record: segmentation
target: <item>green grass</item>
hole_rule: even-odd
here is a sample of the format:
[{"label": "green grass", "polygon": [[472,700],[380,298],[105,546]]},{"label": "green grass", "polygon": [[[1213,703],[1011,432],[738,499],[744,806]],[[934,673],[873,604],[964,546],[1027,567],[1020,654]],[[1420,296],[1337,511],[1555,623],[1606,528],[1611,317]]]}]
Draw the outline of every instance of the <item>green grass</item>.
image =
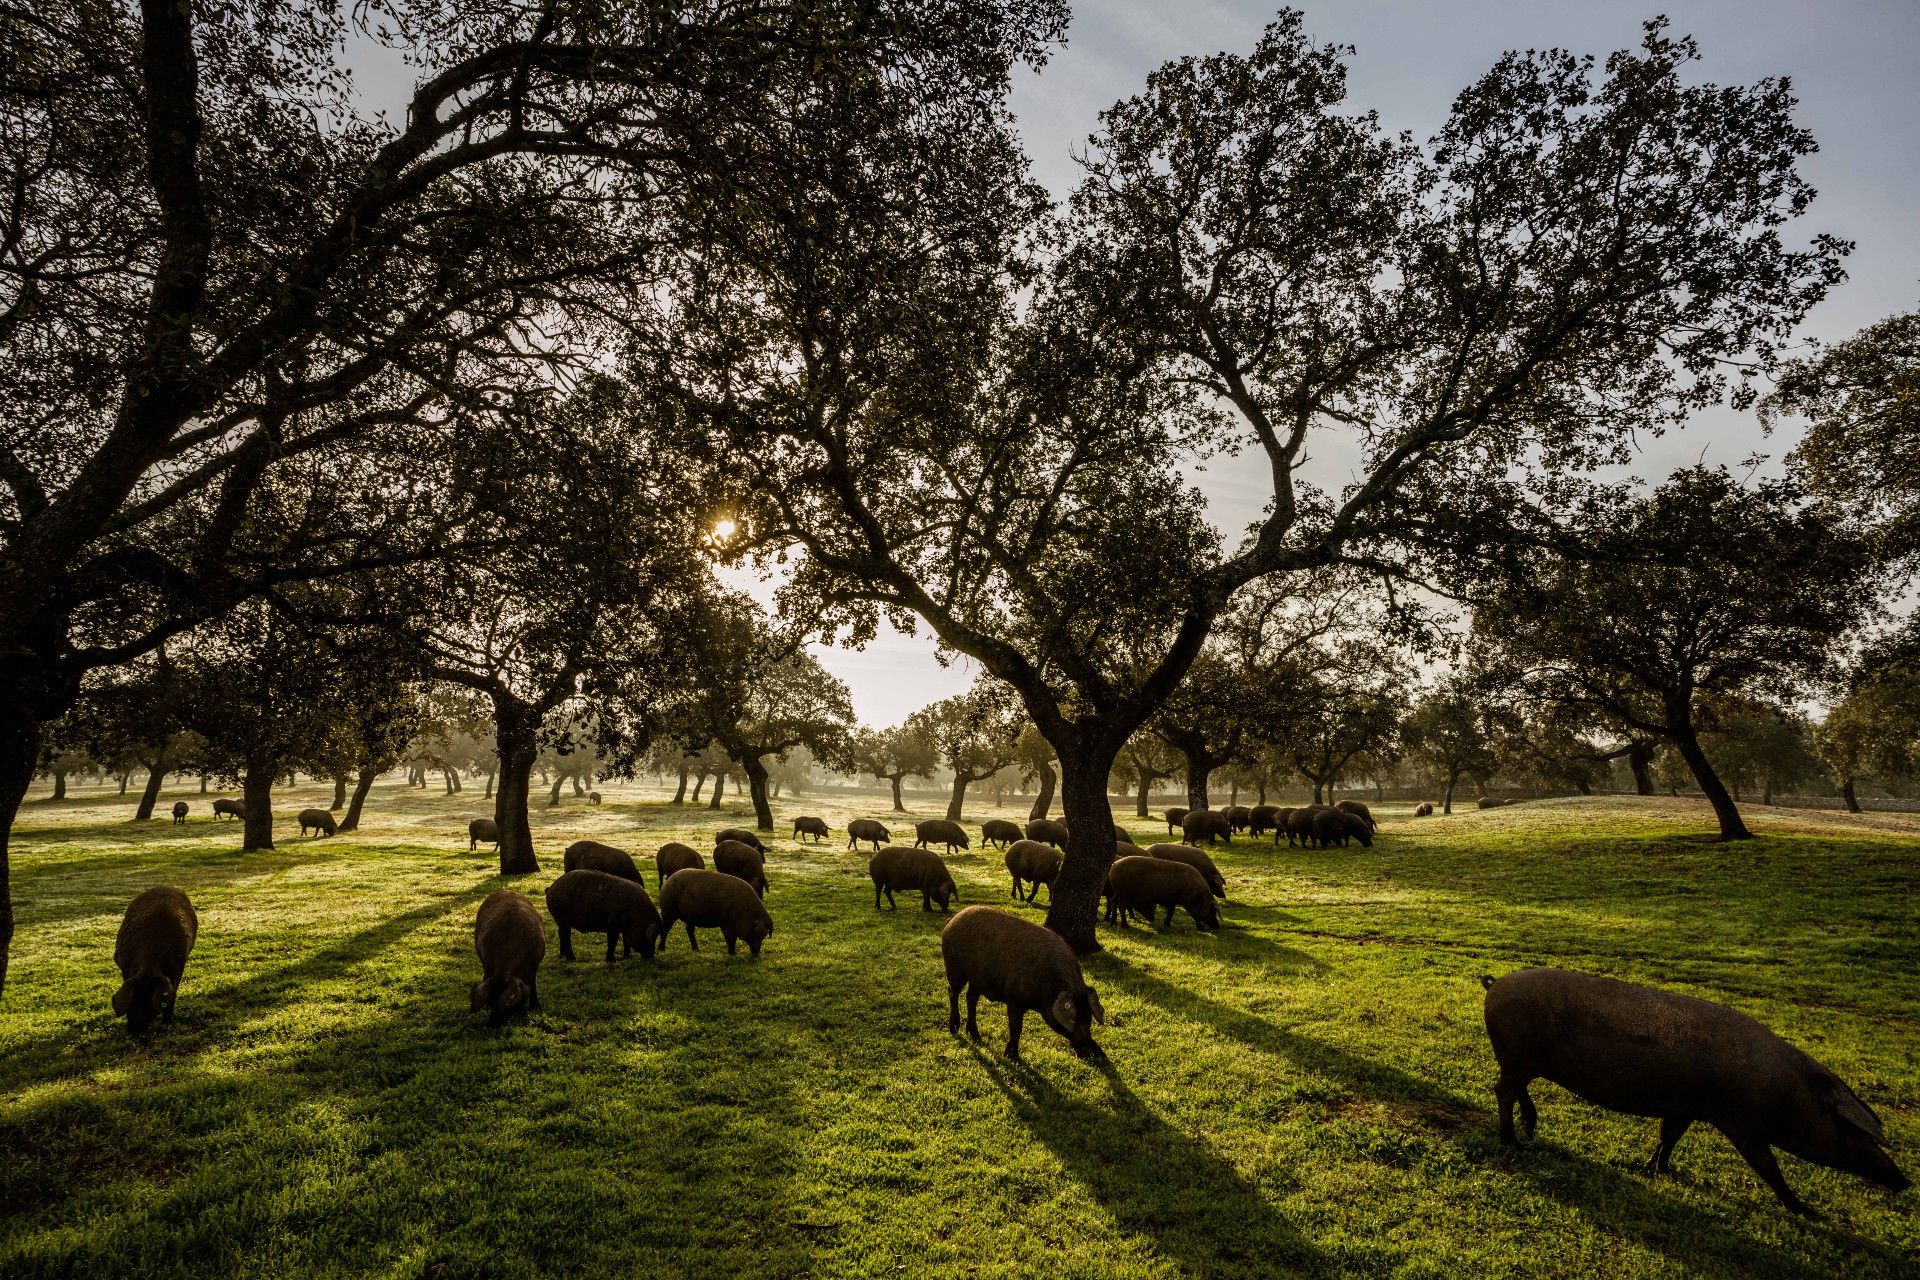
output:
[{"label": "green grass", "polygon": [[[662,962],[546,959],[542,1013],[496,1030],[467,1011],[475,905],[501,882],[462,834],[483,803],[393,786],[375,791],[364,832],[328,840],[295,839],[290,815],[321,792],[281,793],[281,848],[247,856],[196,795],[192,825],[128,824],[131,806],[100,791],[26,808],[15,847],[20,926],[0,1032],[0,1276],[945,1276],[1871,1276],[1920,1274],[1915,1201],[1783,1156],[1789,1179],[1827,1218],[1809,1224],[1785,1214],[1718,1134],[1697,1129],[1680,1148],[1674,1178],[1643,1176],[1653,1124],[1607,1114],[1542,1083],[1540,1142],[1514,1153],[1497,1146],[1477,975],[1551,962],[1727,1001],[1759,1017],[1848,1079],[1884,1117],[1896,1159],[1920,1175],[1920,827],[1900,816],[1753,812],[1762,840],[1729,848],[1703,842],[1705,811],[1671,800],[1558,801],[1422,821],[1388,808],[1371,852],[1233,846],[1223,932],[1102,930],[1107,949],[1086,964],[1109,1012],[1107,1068],[1081,1062],[1031,1018],[1024,1066],[1005,1060],[1002,1010],[983,1005],[984,1047],[948,1037],[935,914],[874,912],[863,855],[779,839],[769,863],[776,931],[759,962],[729,958],[714,932],[696,957],[679,934]],[[112,936],[136,891],[168,881],[189,890],[202,923],[173,1024],[141,1046],[110,1015]],[[650,789],[611,787],[607,806],[535,813],[544,872],[513,883],[537,898],[569,840],[589,834],[641,854],[742,821],[744,810],[674,809]],[[999,853],[954,859],[965,902],[1009,903]],[[781,812],[823,812],[838,832],[855,808],[805,797]],[[1143,844],[1165,828],[1125,819]]]}]

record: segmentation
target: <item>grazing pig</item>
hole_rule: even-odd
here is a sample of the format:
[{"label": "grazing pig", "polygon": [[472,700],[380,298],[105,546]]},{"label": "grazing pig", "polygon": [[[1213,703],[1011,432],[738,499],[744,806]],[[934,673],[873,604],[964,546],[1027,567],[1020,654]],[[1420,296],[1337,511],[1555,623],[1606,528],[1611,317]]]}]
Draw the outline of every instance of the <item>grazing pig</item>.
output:
[{"label": "grazing pig", "polygon": [[1245,831],[1251,824],[1251,809],[1244,806],[1233,806],[1224,811],[1231,829],[1235,832]]},{"label": "grazing pig", "polygon": [[983,844],[1007,848],[1024,837],[1020,825],[1008,819],[986,819],[982,825]]},{"label": "grazing pig", "polygon": [[490,1024],[499,1026],[509,1012],[517,1008],[538,1009],[537,972],[546,948],[544,927],[532,902],[521,893],[503,889],[490,894],[481,905],[475,919],[475,945],[484,976],[470,991],[470,1012],[490,1009]]},{"label": "grazing pig", "polygon": [[1373,827],[1361,817],[1338,809],[1322,809],[1312,817],[1312,838],[1321,849],[1336,845],[1344,847],[1350,839],[1357,839],[1363,846],[1371,847],[1373,840]]},{"label": "grazing pig", "polygon": [[945,819],[934,819],[921,822],[916,825],[917,838],[914,848],[928,847],[933,844],[944,844],[950,855],[955,847],[962,849],[970,848],[968,836],[959,824]]},{"label": "grazing pig", "polygon": [[1030,903],[1036,898],[1041,885],[1051,886],[1056,880],[1064,861],[1060,851],[1044,843],[1030,840],[1019,840],[1009,847],[1005,859],[1005,865],[1012,878],[1012,896],[1020,899],[1023,881],[1031,886],[1023,900]]},{"label": "grazing pig", "polygon": [[547,887],[544,900],[559,930],[561,958],[572,961],[571,930],[607,934],[606,962],[614,963],[616,945],[624,942],[624,954],[630,957],[637,948],[643,957],[651,959],[662,931],[661,918],[643,885],[598,870],[580,869],[565,872]]},{"label": "grazing pig", "polygon": [[1069,837],[1069,828],[1065,822],[1046,819],[1038,819],[1029,822],[1025,828],[1025,838],[1063,848]]},{"label": "grazing pig", "polygon": [[213,815],[217,818],[224,816],[228,816],[243,820],[246,816],[246,810],[242,802],[226,798],[217,798],[212,803],[211,807]]},{"label": "grazing pig", "polygon": [[479,843],[486,842],[497,845],[501,838],[498,826],[495,820],[486,818],[477,818],[469,823],[470,852],[475,851]]},{"label": "grazing pig", "polygon": [[656,865],[660,886],[664,890],[667,879],[677,871],[687,868],[705,869],[706,864],[701,855],[691,847],[677,842],[669,842],[661,847],[656,856]]},{"label": "grazing pig", "polygon": [[1211,842],[1217,839],[1231,844],[1232,828],[1224,811],[1204,810],[1190,810],[1181,821],[1186,843],[1197,844],[1203,839]]},{"label": "grazing pig", "polygon": [[589,803],[593,805],[600,805],[603,800],[602,794],[597,791],[590,791],[587,796]]},{"label": "grazing pig", "polygon": [[1106,920],[1124,925],[1132,914],[1142,914],[1151,924],[1156,908],[1165,907],[1165,924],[1170,927],[1176,907],[1186,909],[1199,930],[1219,929],[1218,909],[1213,895],[1201,872],[1189,864],[1150,857],[1123,857],[1113,863],[1108,873]]},{"label": "grazing pig", "polygon": [[1195,847],[1176,843],[1158,843],[1144,851],[1145,856],[1168,861],[1184,863],[1199,872],[1215,898],[1225,899],[1226,895],[1224,877],[1207,854]]},{"label": "grazing pig", "polygon": [[1493,796],[1482,796],[1477,801],[1477,808],[1482,810],[1506,806],[1509,801]]},{"label": "grazing pig", "polygon": [[830,838],[830,829],[823,818],[815,816],[796,817],[793,822],[793,834],[796,839],[802,834],[806,834],[818,840],[824,840]]},{"label": "grazing pig", "polygon": [[1254,837],[1269,831],[1274,831],[1277,844],[1277,816],[1280,811],[1274,806],[1261,805],[1251,808],[1248,826],[1249,834]]},{"label": "grazing pig", "polygon": [[849,835],[848,848],[853,850],[861,841],[872,842],[877,852],[882,845],[891,840],[890,832],[881,822],[869,819],[856,819],[849,823],[848,831]]},{"label": "grazing pig", "polygon": [[767,851],[763,841],[752,831],[741,829],[725,829],[715,834],[715,846],[730,840],[747,845],[764,855]]},{"label": "grazing pig", "polygon": [[184,825],[187,821],[189,806],[186,801],[178,801],[172,807],[172,818],[175,825]]},{"label": "grazing pig", "polygon": [[736,877],[750,885],[758,896],[765,897],[769,887],[765,871],[764,854],[760,851],[739,841],[727,840],[717,846],[714,853],[714,869],[718,872]]},{"label": "grazing pig", "polygon": [[1369,808],[1362,802],[1351,800],[1343,800],[1335,803],[1334,808],[1358,817],[1365,821],[1370,829],[1378,827],[1372,815]]},{"label": "grazing pig", "polygon": [[1517,1102],[1529,1139],[1538,1119],[1527,1085],[1542,1077],[1607,1110],[1661,1119],[1659,1141],[1647,1165],[1651,1173],[1670,1171],[1673,1147],[1697,1120],[1720,1130],[1789,1211],[1811,1213],[1786,1184],[1771,1149],[1776,1146],[1809,1161],[1856,1175],[1897,1191],[1910,1184],[1885,1151],[1881,1121],[1837,1076],[1758,1022],[1730,1008],[1695,998],[1556,968],[1533,968],[1483,980],[1485,1022],[1500,1070],[1496,1087],[1502,1143],[1514,1144],[1513,1108]]},{"label": "grazing pig", "polygon": [[631,856],[624,850],[591,840],[580,840],[568,846],[563,854],[563,871],[586,869],[600,871],[644,886],[644,878]]},{"label": "grazing pig", "polygon": [[336,823],[329,810],[317,808],[308,808],[300,811],[298,818],[301,836],[305,836],[310,828],[321,835],[329,837],[336,835]]},{"label": "grazing pig", "polygon": [[1414,807],[1413,816],[1419,817],[1430,816],[1434,813],[1434,806],[1429,802],[1424,801]]},{"label": "grazing pig", "polygon": [[1046,1025],[1067,1039],[1074,1053],[1085,1060],[1105,1058],[1092,1037],[1092,1023],[1104,1023],[1104,1010],[1096,992],[1086,984],[1077,958],[1066,942],[1052,931],[1006,912],[976,905],[957,912],[942,930],[941,947],[949,991],[949,1033],[959,1034],[959,994],[967,992],[967,1034],[978,1042],[977,1003],[982,997],[1007,1004],[1009,1021],[1008,1057],[1017,1061],[1024,1018],[1028,1011],[1038,1011]]},{"label": "grazing pig", "polygon": [[1275,809],[1273,828],[1273,842],[1276,847],[1282,835],[1287,833],[1290,845],[1293,841],[1288,827],[1292,816],[1297,810],[1292,807],[1280,807]]},{"label": "grazing pig", "polygon": [[1312,841],[1313,821],[1318,814],[1329,811],[1325,805],[1310,805],[1290,810],[1286,819],[1286,827],[1290,845],[1297,843],[1303,846],[1310,845]]},{"label": "grazing pig", "polygon": [[957,899],[957,887],[948,869],[939,855],[928,849],[887,846],[873,855],[869,868],[875,891],[875,910],[879,909],[881,897],[884,892],[889,908],[898,910],[893,898],[895,890],[921,892],[923,911],[930,911],[936,901],[943,913],[947,912],[951,901]]},{"label": "grazing pig", "polygon": [[661,945],[664,951],[667,933],[676,922],[684,923],[691,947],[698,951],[696,928],[720,928],[730,955],[737,954],[737,940],[745,939],[754,958],[758,958],[763,941],[773,933],[773,923],[762,901],[741,879],[713,870],[688,869],[677,872],[661,889],[661,907],[663,926]]},{"label": "grazing pig", "polygon": [[1190,810],[1186,808],[1175,807],[1167,809],[1164,813],[1169,835],[1174,834],[1180,827]]},{"label": "grazing pig", "polygon": [[156,1018],[171,1025],[179,983],[197,938],[198,918],[186,894],[175,886],[158,886],[137,894],[127,909],[116,938],[114,961],[124,980],[110,1001],[115,1016],[126,1017],[130,1031],[139,1036],[148,1032]]}]

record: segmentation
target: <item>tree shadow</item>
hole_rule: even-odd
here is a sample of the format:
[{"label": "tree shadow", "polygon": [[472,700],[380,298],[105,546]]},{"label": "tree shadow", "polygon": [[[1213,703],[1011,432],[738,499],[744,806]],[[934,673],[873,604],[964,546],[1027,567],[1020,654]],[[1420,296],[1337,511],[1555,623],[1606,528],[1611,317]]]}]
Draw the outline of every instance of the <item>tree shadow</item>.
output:
[{"label": "tree shadow", "polygon": [[[1162,979],[1109,953],[1097,965],[1117,987],[1170,1013],[1193,1019],[1252,1049],[1276,1055],[1374,1101],[1443,1108],[1450,1117],[1481,1122],[1441,1127],[1439,1139],[1459,1144],[1470,1157],[1520,1177],[1608,1233],[1631,1240],[1692,1269],[1721,1274],[1782,1274],[1814,1280],[1835,1274],[1825,1263],[1810,1259],[1790,1264],[1776,1248],[1747,1236],[1727,1217],[1680,1203],[1641,1173],[1544,1143],[1511,1150],[1498,1145],[1493,1111],[1434,1082],[1281,1027]],[[1852,1255],[1860,1274],[1898,1274],[1901,1254],[1888,1246],[1833,1228],[1809,1227],[1830,1232],[1835,1247]],[[1646,1135],[1649,1150],[1656,1135],[1650,1127]]]},{"label": "tree shadow", "polygon": [[13,896],[19,926],[24,929],[98,916],[118,918],[135,895],[158,884],[174,884],[192,896],[198,889],[231,886],[323,861],[325,850],[285,846],[246,854],[237,849],[202,852],[181,856],[174,850],[116,849],[77,861],[52,861],[40,857],[14,865]]},{"label": "tree shadow", "polygon": [[990,1050],[969,1044],[976,1061],[1008,1099],[1015,1115],[1112,1217],[1120,1230],[1147,1237],[1188,1275],[1267,1277],[1279,1273],[1312,1274],[1329,1268],[1325,1256],[1252,1182],[1205,1144],[1177,1130],[1144,1104],[1111,1068],[1102,1071],[1108,1096],[1103,1107],[1087,1107],[1062,1093],[1032,1066],[1002,1060]]},{"label": "tree shadow", "polygon": [[1236,907],[1230,912],[1223,910],[1223,927],[1217,931],[1202,932],[1194,929],[1184,912],[1176,915],[1174,926],[1131,924],[1123,927],[1102,925],[1102,933],[1111,937],[1123,937],[1149,950],[1261,964],[1287,976],[1313,975],[1327,971],[1326,962],[1234,920],[1242,912]]}]

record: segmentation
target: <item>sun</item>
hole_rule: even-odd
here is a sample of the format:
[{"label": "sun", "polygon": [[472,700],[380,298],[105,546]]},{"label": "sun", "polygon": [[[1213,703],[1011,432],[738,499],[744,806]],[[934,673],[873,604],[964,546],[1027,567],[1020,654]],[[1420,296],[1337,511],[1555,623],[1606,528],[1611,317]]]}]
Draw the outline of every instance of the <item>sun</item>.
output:
[{"label": "sun", "polygon": [[712,534],[715,540],[723,542],[731,538],[737,530],[736,522],[728,518],[722,518],[713,523]]}]

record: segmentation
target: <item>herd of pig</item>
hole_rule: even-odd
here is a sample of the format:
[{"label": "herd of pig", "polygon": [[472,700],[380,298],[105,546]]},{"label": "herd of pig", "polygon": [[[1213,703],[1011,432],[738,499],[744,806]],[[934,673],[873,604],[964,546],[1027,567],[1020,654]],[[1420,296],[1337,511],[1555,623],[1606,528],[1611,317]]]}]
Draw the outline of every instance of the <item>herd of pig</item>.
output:
[{"label": "herd of pig", "polygon": [[[1812,1214],[1783,1179],[1774,1148],[1900,1191],[1909,1183],[1888,1154],[1882,1122],[1845,1082],[1744,1013],[1708,1001],[1567,970],[1533,967],[1483,981],[1485,1025],[1499,1069],[1495,1088],[1501,1142],[1515,1145],[1515,1108],[1529,1139],[1537,1126],[1530,1082],[1546,1079],[1601,1107],[1662,1122],[1648,1172],[1670,1172],[1673,1147],[1696,1120],[1721,1131],[1787,1209]],[[606,936],[606,956],[662,953],[677,922],[697,951],[697,929],[719,929],[731,955],[744,940],[755,959],[772,933],[764,843],[750,830],[719,831],[709,867],[697,849],[669,842],[655,856],[659,905],[648,895],[645,876],[627,851],[589,840],[566,849],[562,873],[544,892],[563,959],[573,960],[572,932]],[[1073,950],[1053,931],[1010,912],[975,904],[951,915],[941,932],[951,1033],[958,1034],[963,993],[968,1035],[978,1041],[977,1006],[981,998],[1007,1005],[1009,1057],[1018,1059],[1024,1016],[1034,1012],[1082,1058],[1105,1060],[1091,1033],[1106,1015]],[[1376,823],[1363,804],[1284,811],[1168,811],[1169,832],[1179,827],[1191,842],[1138,848],[1122,831],[1104,893],[1109,924],[1186,910],[1199,929],[1217,929],[1226,880],[1198,843],[1250,829],[1326,848],[1348,834],[1370,847]],[[137,1035],[173,1018],[174,1000],[197,936],[198,918],[184,891],[165,885],[141,893],[126,910],[113,955],[124,979],[111,1004]],[[470,1011],[487,1011],[495,1026],[515,1010],[539,1008],[537,974],[546,951],[546,926],[530,898],[503,889],[484,899],[475,919],[475,944],[483,975],[470,991]],[[876,910],[896,892],[919,892],[923,910],[947,912],[959,888],[934,846],[970,848],[969,834],[956,822],[920,822],[914,847],[894,845],[884,824],[864,818],[848,824],[849,847],[869,840]],[[1013,897],[1028,904],[1060,874],[1068,832],[1061,822],[984,822],[983,842],[1004,848]],[[796,818],[795,837],[831,838],[823,819]],[[490,820],[478,819],[469,828],[470,848],[498,837]]]}]

